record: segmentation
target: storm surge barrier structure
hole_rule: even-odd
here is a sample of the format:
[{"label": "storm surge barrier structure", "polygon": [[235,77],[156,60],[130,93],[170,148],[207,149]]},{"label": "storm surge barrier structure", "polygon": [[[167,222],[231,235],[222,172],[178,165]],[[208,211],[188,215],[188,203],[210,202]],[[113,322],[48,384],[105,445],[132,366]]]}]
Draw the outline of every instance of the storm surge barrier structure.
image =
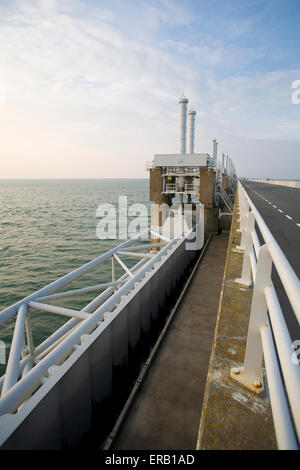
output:
[{"label": "storm surge barrier structure", "polygon": [[238,182],[238,195],[240,219],[241,242],[237,250],[243,253],[243,262],[241,278],[234,280],[239,284],[249,287],[253,286],[253,293],[249,327],[243,368],[232,368],[231,377],[247,388],[258,393],[263,390],[262,364],[264,359],[267,380],[277,441],[279,449],[298,449],[300,437],[300,372],[299,361],[292,358],[296,355],[281,306],[278,299],[278,292],[271,279],[272,268],[276,270],[296,318],[300,323],[300,281],[241,183]]},{"label": "storm surge barrier structure", "polygon": [[[160,240],[157,244],[140,241],[146,236],[143,232],[11,306],[0,313],[0,323],[16,320],[5,374],[0,379],[1,396],[0,401],[0,448],[5,449],[27,449],[75,447],[89,431],[94,407],[102,405],[112,392],[114,370],[122,369],[128,363],[128,352],[136,349],[142,335],[149,332],[152,320],[158,319],[160,309],[169,295],[173,291],[197,252],[186,248],[193,229],[169,239],[151,227],[145,232]],[[33,343],[31,309],[72,317],[38,346]],[[112,262],[111,267],[112,281],[105,283],[62,292],[57,291],[109,258]],[[93,291],[98,294],[82,311],[51,305],[53,300]],[[134,258],[139,261],[130,269],[123,260],[124,256]],[[123,268],[124,274],[115,280],[115,262]]]}]

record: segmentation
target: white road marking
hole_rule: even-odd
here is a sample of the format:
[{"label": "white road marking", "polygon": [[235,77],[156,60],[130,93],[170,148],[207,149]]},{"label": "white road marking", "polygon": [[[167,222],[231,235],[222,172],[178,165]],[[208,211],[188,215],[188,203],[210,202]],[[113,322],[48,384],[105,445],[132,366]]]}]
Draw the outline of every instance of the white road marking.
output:
[{"label": "white road marking", "polygon": [[[266,199],[260,194],[255,190],[249,186],[248,185],[244,185],[247,187],[263,199],[270,204],[275,208],[277,208],[277,206],[272,204],[272,202],[271,202]],[[293,218],[288,215],[285,214],[285,218],[286,217],[291,220],[293,220]],[[283,210],[279,209],[277,210],[281,213],[283,213]],[[300,229],[300,223],[296,223],[296,224]],[[289,189],[293,189],[295,188],[291,188]]]}]

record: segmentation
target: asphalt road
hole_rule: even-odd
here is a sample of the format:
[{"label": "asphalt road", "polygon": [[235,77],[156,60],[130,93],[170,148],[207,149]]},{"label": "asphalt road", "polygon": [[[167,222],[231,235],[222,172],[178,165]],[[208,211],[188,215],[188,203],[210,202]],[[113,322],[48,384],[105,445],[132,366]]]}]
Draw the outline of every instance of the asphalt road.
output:
[{"label": "asphalt road", "polygon": [[[249,196],[266,223],[277,242],[284,253],[296,274],[300,279],[300,190],[266,183],[258,183],[247,180],[242,182]],[[300,328],[298,322],[293,313],[277,273],[273,271],[272,279],[278,295],[279,301],[283,310],[290,333],[293,340],[300,339]]]}]

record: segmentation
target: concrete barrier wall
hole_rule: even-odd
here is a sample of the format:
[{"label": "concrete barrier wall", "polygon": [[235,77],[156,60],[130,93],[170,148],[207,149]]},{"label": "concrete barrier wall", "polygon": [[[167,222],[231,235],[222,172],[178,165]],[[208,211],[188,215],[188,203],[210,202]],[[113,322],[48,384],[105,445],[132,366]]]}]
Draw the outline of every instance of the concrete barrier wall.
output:
[{"label": "concrete barrier wall", "polygon": [[300,181],[290,181],[272,180],[250,180],[252,181],[264,183],[279,185],[293,188],[300,189]]},{"label": "concrete barrier wall", "polygon": [[107,313],[94,331],[81,337],[81,344],[77,345],[73,354],[62,364],[49,368],[49,377],[45,378],[43,385],[20,407],[17,413],[4,415],[0,419],[0,449],[52,449],[71,448],[77,445],[89,431],[91,426],[93,406],[99,406],[109,398],[112,392],[114,371],[121,369],[127,365],[129,352],[137,346],[142,335],[149,332],[152,320],[157,318],[160,310],[172,288],[176,286],[195,253],[185,249],[186,239],[178,241],[145,276],[142,280],[136,283],[134,289],[125,296],[113,311]]}]

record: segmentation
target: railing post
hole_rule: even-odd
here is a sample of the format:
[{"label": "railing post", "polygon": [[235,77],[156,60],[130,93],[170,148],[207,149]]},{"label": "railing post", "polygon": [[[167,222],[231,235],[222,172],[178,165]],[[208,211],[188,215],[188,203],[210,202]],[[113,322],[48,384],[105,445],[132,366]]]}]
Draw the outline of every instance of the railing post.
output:
[{"label": "railing post", "polygon": [[260,329],[266,323],[267,317],[267,307],[264,290],[267,286],[271,285],[271,278],[272,260],[267,245],[263,245],[259,250],[258,261],[253,294],[248,333],[244,363],[244,367],[231,369],[231,377],[247,388],[258,393],[263,390],[262,367],[262,361],[263,353]]},{"label": "railing post", "polygon": [[243,188],[239,182],[238,190],[238,194],[239,212],[240,217],[236,220],[240,223],[240,228],[235,231],[242,233],[240,244],[240,245],[236,246],[232,251],[242,253],[245,249],[245,240],[246,236],[248,219],[248,215],[250,207],[248,201],[247,201],[243,192]]},{"label": "railing post", "polygon": [[[239,183],[238,190],[238,209],[239,219],[238,217],[237,222],[240,222],[242,212],[243,202],[241,187],[241,186]],[[237,230],[240,231],[240,229]]]},{"label": "railing post", "polygon": [[235,279],[235,282],[249,287],[252,285],[251,274],[252,273],[251,266],[250,255],[253,249],[252,234],[254,230],[255,224],[255,217],[252,211],[248,213],[247,217],[245,233],[245,247],[243,261],[242,271],[241,278]]},{"label": "railing post", "polygon": [[18,381],[20,361],[24,338],[24,334],[25,322],[27,311],[27,304],[22,304],[19,308],[17,318],[13,335],[11,347],[4,380],[1,397],[3,397],[14,384]]},{"label": "railing post", "polygon": [[244,200],[244,194],[242,197],[242,204],[240,216],[240,229],[238,230],[242,233],[240,245],[237,248],[237,250],[244,251],[245,247],[245,242],[247,223],[247,218],[249,211],[249,206],[248,202],[245,198]]},{"label": "railing post", "polygon": [[32,330],[31,319],[29,311],[27,311],[27,314],[25,319],[25,323],[27,340],[28,351],[31,357],[33,358],[34,354],[34,346],[33,341]]},{"label": "railing post", "polygon": [[112,267],[111,265],[112,271],[112,282],[116,281],[115,280],[115,269],[114,256],[112,256],[111,259]]}]

